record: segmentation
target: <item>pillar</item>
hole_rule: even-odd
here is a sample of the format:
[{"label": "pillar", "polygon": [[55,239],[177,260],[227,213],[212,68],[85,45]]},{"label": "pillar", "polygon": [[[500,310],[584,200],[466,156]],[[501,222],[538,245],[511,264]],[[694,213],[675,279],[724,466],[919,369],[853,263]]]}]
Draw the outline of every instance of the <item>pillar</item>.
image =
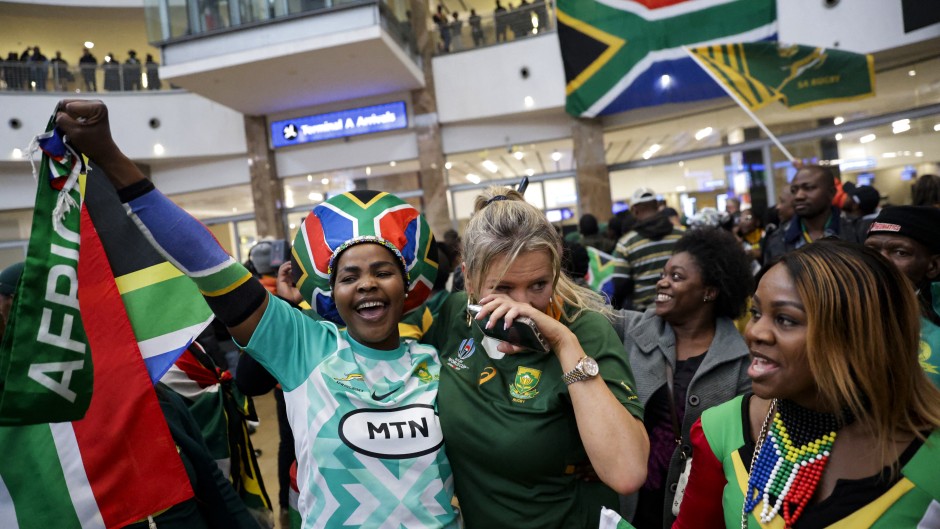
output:
[{"label": "pillar", "polygon": [[251,189],[258,236],[285,240],[287,236],[283,220],[282,210],[284,202],[282,184],[278,177],[274,153],[268,146],[266,119],[262,116],[245,116],[244,118]]},{"label": "pillar", "polygon": [[438,237],[442,237],[444,232],[452,228],[447,198],[447,185],[444,172],[444,157],[440,126],[437,115],[432,64],[434,45],[427,23],[429,17],[427,0],[409,0],[411,22],[418,53],[422,61],[425,86],[412,92],[414,130],[417,138],[419,169],[418,175],[420,188],[425,192],[422,201],[424,215],[428,221],[433,233]]},{"label": "pillar", "polygon": [[573,153],[576,163],[576,184],[579,214],[583,215],[589,213],[595,216],[602,222],[606,221],[612,214],[612,205],[609,176],[606,160],[603,132],[603,127],[599,119],[587,119],[575,118],[572,125]]}]

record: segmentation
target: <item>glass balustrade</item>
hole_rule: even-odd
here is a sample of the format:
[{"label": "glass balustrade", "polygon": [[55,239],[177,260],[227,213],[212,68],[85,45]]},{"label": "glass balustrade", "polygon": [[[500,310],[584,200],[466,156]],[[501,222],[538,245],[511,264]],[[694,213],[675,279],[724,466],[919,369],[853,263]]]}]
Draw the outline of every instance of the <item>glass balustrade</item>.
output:
[{"label": "glass balustrade", "polygon": [[5,91],[40,92],[111,92],[162,90],[173,88],[160,80],[157,63],[118,63],[114,61],[107,61],[101,64],[72,66],[48,61],[37,62],[8,59],[0,61],[0,90]]}]

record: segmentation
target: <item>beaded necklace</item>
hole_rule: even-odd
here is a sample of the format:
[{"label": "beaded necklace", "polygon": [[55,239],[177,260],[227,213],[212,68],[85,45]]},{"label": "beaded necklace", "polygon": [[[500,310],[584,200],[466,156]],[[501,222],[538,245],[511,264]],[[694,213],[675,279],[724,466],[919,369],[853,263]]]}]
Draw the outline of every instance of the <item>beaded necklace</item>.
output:
[{"label": "beaded necklace", "polygon": [[819,481],[828,461],[838,430],[849,421],[834,414],[812,411],[786,400],[774,399],[763,425],[754,453],[742,515],[742,529],[747,527],[747,513],[752,512],[759,503],[764,502],[758,518],[764,523],[770,523],[778,513],[782,515],[787,528],[793,526],[814,494]]}]

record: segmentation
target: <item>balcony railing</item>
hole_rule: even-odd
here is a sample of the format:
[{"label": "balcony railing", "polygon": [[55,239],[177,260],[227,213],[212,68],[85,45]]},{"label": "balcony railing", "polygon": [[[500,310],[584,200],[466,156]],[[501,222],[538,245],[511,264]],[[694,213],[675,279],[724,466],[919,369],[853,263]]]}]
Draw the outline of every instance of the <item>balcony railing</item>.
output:
[{"label": "balcony railing", "polygon": [[[357,4],[374,4],[378,0],[144,0],[145,14],[149,41],[155,44],[164,44],[196,36],[221,32],[231,29],[251,26]],[[382,16],[400,25],[407,24],[408,0],[380,0]]]},{"label": "balcony railing", "polygon": [[171,87],[160,81],[157,63],[134,64],[120,63],[112,61],[97,65],[68,66],[48,61],[36,62],[25,62],[10,60],[0,61],[0,90],[7,91],[40,92],[50,91],[67,92],[94,92],[105,91],[112,92],[167,89]]},{"label": "balcony railing", "polygon": [[522,5],[514,9],[473,16],[460,13],[455,21],[452,13],[434,15],[434,38],[436,45],[436,54],[443,54],[518,40],[556,30],[553,3],[542,0]]}]

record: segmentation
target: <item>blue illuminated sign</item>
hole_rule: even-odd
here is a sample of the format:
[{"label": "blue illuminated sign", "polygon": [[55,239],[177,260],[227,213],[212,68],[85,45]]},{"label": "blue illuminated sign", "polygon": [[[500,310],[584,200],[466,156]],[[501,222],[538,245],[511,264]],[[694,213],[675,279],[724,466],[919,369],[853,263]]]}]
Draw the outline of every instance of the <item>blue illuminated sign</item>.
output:
[{"label": "blue illuminated sign", "polygon": [[271,127],[272,144],[274,148],[377,132],[407,128],[407,119],[406,106],[403,101],[341,111],[272,122]]}]

